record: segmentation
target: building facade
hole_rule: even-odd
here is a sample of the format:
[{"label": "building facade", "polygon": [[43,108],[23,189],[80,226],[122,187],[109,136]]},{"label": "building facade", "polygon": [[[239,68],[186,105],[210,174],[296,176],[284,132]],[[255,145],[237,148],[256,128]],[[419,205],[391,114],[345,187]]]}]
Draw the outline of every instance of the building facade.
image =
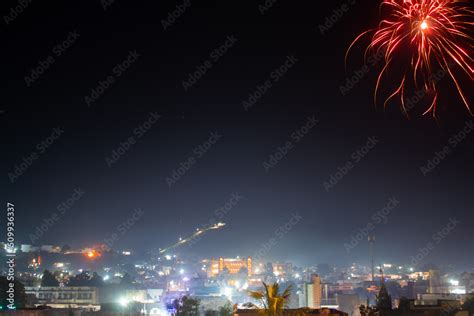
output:
[{"label": "building facade", "polygon": [[76,308],[80,307],[84,308],[88,308],[92,310],[100,310],[100,305],[98,295],[98,289],[94,287],[25,287],[25,293],[35,296],[37,300],[37,305],[47,305],[54,308]]},{"label": "building facade", "polygon": [[252,276],[252,259],[253,258],[249,257],[245,259],[237,258],[225,258],[221,257],[218,259],[211,259],[211,263],[208,272],[208,277],[215,277],[219,274],[226,270],[231,274],[238,274],[243,269],[247,269],[247,276]]}]

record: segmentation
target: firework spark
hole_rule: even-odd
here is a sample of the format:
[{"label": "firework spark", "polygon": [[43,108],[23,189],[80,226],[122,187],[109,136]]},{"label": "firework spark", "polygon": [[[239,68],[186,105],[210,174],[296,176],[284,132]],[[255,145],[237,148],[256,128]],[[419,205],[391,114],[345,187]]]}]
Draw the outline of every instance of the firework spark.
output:
[{"label": "firework spark", "polygon": [[379,24],[378,28],[364,32],[357,37],[350,46],[347,52],[346,57],[352,47],[366,35],[373,34],[366,53],[372,50],[384,53],[384,66],[378,76],[375,91],[375,103],[382,79],[400,53],[408,46],[411,56],[410,65],[401,77],[397,89],[385,100],[384,107],[393,98],[399,96],[403,112],[408,115],[404,100],[408,84],[413,83],[416,88],[420,87],[430,99],[430,104],[424,114],[430,113],[435,117],[438,99],[437,81],[433,76],[436,69],[442,69],[452,79],[461,98],[468,111],[473,115],[467,98],[456,74],[462,72],[468,75],[471,84],[474,79],[473,70],[473,41],[472,32],[474,11],[468,7],[455,0],[382,0],[381,10],[387,10],[387,15]]}]

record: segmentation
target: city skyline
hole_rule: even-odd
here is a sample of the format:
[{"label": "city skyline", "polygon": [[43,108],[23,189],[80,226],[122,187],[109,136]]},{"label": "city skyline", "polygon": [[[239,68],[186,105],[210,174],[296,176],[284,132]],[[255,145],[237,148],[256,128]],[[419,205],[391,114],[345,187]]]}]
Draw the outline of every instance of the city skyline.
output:
[{"label": "city skyline", "polygon": [[409,120],[394,101],[385,108],[373,102],[373,87],[382,64],[378,54],[364,59],[364,49],[352,51],[345,69],[344,56],[355,35],[378,23],[378,5],[348,1],[294,5],[282,2],[248,4],[190,3],[129,4],[117,1],[86,3],[32,3],[17,14],[15,1],[3,4],[5,46],[3,78],[6,87],[0,113],[3,149],[0,164],[4,174],[0,186],[5,201],[16,205],[16,241],[27,244],[68,244],[79,248],[110,240],[114,248],[131,248],[140,252],[167,247],[207,226],[223,221],[224,228],[207,233],[183,251],[207,258],[215,254],[256,256],[263,248],[265,256],[309,264],[327,262],[338,265],[353,261],[369,262],[368,236],[376,235],[375,256],[389,262],[405,262],[429,249],[420,264],[455,264],[464,269],[472,268],[472,220],[470,179],[474,174],[472,153],[474,122],[443,73],[439,73],[438,119],[417,113],[425,99],[414,91],[406,99],[413,108]]},{"label": "city skyline", "polygon": [[213,0],[137,1],[103,0],[71,2],[58,1],[6,0],[0,4],[1,71],[0,134],[0,195],[2,203],[0,250],[0,314],[39,316],[272,316],[474,316],[474,261],[473,224],[474,133],[472,51],[474,46],[473,1],[461,0],[350,0],[295,2],[275,0],[229,2]]}]

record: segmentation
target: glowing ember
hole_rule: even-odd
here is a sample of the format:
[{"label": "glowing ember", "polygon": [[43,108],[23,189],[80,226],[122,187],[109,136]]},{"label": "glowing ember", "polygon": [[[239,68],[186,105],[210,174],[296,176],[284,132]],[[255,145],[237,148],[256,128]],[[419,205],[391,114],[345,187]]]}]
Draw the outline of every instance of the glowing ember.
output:
[{"label": "glowing ember", "polygon": [[423,30],[426,30],[428,27],[428,23],[425,21],[424,21],[420,24],[420,28]]},{"label": "glowing ember", "polygon": [[89,259],[95,259],[101,256],[102,255],[98,252],[94,250],[90,250],[92,251],[85,252],[84,255],[86,257]]}]

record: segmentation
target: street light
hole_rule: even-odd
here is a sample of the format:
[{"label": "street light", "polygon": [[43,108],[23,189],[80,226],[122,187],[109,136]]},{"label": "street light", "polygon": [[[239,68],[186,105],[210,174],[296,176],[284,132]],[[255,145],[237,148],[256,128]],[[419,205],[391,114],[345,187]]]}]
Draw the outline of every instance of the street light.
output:
[{"label": "street light", "polygon": [[118,301],[119,304],[122,308],[122,315],[124,315],[125,309],[129,303],[129,300],[125,297],[121,297]]},{"label": "street light", "polygon": [[119,303],[122,307],[126,307],[129,303],[129,300],[127,298],[123,297],[119,299]]}]

